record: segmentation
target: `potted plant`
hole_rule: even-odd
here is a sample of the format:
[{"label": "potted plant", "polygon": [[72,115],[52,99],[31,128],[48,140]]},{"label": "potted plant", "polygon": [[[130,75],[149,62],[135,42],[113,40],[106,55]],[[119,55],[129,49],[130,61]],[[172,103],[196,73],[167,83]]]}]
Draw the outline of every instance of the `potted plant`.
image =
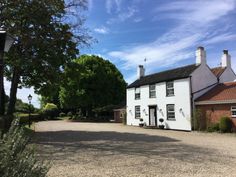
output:
[{"label": "potted plant", "polygon": [[165,119],[161,118],[160,117],[159,122],[161,122],[161,126],[160,124],[159,127],[160,129],[164,129],[165,125],[163,125],[164,120]]},{"label": "potted plant", "polygon": [[139,127],[143,127],[144,125],[142,117],[140,120]]}]

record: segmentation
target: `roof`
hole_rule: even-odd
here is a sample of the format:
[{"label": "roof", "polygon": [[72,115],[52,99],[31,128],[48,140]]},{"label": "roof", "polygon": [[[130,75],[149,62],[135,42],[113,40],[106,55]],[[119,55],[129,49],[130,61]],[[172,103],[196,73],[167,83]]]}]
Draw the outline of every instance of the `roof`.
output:
[{"label": "roof", "polygon": [[143,85],[147,85],[156,83],[168,81],[185,78],[189,77],[192,72],[197,68],[198,68],[199,65],[193,64],[192,65],[188,65],[186,66],[173,69],[157,73],[145,76],[138,79],[129,85],[128,86],[127,88],[138,87]]},{"label": "roof", "polygon": [[196,99],[196,102],[204,104],[205,103],[209,103],[207,104],[214,103],[231,103],[235,102],[236,104],[236,82],[226,82],[228,83],[223,83],[219,84],[207,92],[203,95]]},{"label": "roof", "polygon": [[216,68],[211,68],[211,70],[216,77],[219,78],[224,71],[225,71],[226,67],[214,67]]}]

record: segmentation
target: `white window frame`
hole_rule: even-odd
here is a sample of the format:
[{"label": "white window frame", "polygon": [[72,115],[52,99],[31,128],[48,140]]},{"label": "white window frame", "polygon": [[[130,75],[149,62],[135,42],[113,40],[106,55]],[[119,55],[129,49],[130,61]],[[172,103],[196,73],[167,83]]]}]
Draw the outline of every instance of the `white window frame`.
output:
[{"label": "white window frame", "polygon": [[[166,111],[167,115],[165,116],[167,116],[167,120],[176,120],[175,116],[176,118],[175,113],[175,104],[167,104],[166,107]],[[173,106],[173,111],[168,110],[169,105],[170,106]],[[174,112],[174,117],[169,117],[170,115],[168,114],[173,114]]]},{"label": "white window frame", "polygon": [[136,107],[135,105],[135,119],[140,119],[141,117],[141,106],[137,105]]},{"label": "white window frame", "polygon": [[[231,116],[235,118],[236,118],[236,110],[236,106],[231,106]],[[233,113],[234,111],[235,113]]]},{"label": "white window frame", "polygon": [[[155,84],[149,85],[149,98],[156,98],[156,85]],[[152,88],[152,87],[154,87]],[[154,89],[153,89],[154,88]]]},{"label": "white window frame", "polygon": [[[174,81],[171,81],[167,82],[166,83],[166,96],[174,96],[174,85]],[[170,82],[171,83],[173,86],[169,87]]]},{"label": "white window frame", "polygon": [[135,90],[135,100],[139,100],[141,97],[141,91],[140,87],[136,87]]}]

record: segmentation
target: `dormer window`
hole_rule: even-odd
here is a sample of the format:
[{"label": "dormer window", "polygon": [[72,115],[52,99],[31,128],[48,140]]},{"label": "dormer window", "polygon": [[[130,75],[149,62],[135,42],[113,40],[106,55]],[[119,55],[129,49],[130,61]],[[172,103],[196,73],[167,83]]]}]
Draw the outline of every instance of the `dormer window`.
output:
[{"label": "dormer window", "polygon": [[174,96],[174,82],[172,81],[168,82],[166,82],[166,96]]},{"label": "dormer window", "polygon": [[138,88],[135,88],[135,100],[141,99],[140,98],[140,94],[141,96],[140,91],[140,87],[136,87]]},{"label": "dormer window", "polygon": [[149,85],[149,97],[151,98],[155,98],[156,96],[156,88],[155,84],[151,84],[153,85]]}]

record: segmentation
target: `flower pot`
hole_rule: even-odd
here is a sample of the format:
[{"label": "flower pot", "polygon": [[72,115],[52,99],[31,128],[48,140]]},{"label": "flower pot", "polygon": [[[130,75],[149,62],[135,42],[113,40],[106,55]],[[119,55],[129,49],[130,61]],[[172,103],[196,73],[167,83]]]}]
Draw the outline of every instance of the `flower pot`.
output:
[{"label": "flower pot", "polygon": [[163,125],[159,125],[159,126],[160,129],[164,129],[165,126]]}]

